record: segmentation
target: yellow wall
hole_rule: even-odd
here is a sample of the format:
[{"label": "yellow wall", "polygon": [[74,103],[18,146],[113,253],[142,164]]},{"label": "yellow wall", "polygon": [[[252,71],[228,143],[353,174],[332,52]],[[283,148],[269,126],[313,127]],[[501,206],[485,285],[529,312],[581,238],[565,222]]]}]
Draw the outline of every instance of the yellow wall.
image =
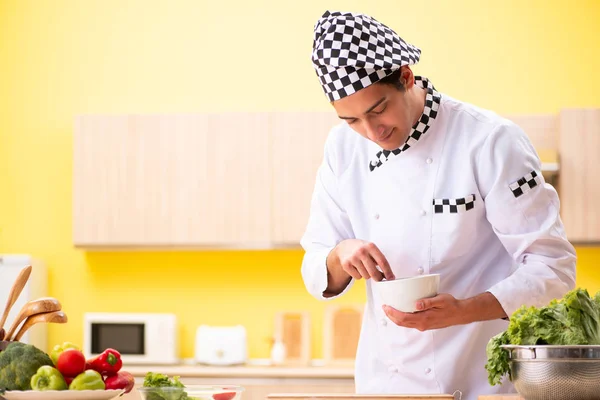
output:
[{"label": "yellow wall", "polygon": [[[329,109],[309,62],[313,24],[326,7],[370,13],[423,50],[422,61],[414,70],[431,78],[438,90],[502,113],[556,112],[561,107],[581,106],[600,107],[600,51],[600,1],[528,1],[482,2],[478,0],[446,1],[274,1],[256,0],[251,2],[95,0],[0,0],[0,252],[28,252],[45,261],[49,268],[50,295],[60,298],[71,322],[50,328],[50,342],[82,341],[82,315],[84,311],[176,312],[180,320],[181,357],[192,357],[194,330],[199,323],[220,324],[242,323],[248,327],[251,357],[267,357],[275,312],[284,309],[308,309],[313,314],[314,357],[321,356],[320,318],[324,307],[306,294],[298,275],[302,251],[246,252],[158,252],[86,253],[72,248],[71,238],[72,121],[77,113],[186,112],[225,110],[256,110]],[[579,248],[579,284],[596,291],[600,288],[599,248]],[[365,287],[359,284],[342,302],[363,301]]]}]

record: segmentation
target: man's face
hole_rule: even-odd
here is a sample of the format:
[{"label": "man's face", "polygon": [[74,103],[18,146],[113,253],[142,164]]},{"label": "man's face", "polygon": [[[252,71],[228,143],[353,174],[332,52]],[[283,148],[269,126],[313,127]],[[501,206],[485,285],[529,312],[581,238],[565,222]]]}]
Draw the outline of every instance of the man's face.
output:
[{"label": "man's face", "polygon": [[332,103],[339,117],[347,122],[351,128],[364,137],[374,142],[384,149],[393,150],[403,145],[412,127],[410,104],[407,100],[406,91],[401,91],[389,84],[372,84],[366,88]]}]

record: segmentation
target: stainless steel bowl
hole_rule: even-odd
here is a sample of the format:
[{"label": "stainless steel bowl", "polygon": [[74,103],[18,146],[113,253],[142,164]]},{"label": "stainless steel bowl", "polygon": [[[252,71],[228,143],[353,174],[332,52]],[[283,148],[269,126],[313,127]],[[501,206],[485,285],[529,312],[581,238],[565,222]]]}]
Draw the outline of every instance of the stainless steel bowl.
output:
[{"label": "stainless steel bowl", "polygon": [[513,383],[518,393],[527,400],[600,400],[600,346],[594,345],[568,346],[546,345],[530,346],[502,345],[509,353],[511,374]]}]

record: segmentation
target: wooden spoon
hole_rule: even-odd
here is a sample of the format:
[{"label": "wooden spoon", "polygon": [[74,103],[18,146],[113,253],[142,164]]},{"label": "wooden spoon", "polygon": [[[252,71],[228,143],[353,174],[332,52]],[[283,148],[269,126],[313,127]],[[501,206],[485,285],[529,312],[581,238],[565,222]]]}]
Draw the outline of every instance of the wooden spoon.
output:
[{"label": "wooden spoon", "polygon": [[69,321],[66,315],[63,311],[54,311],[52,312],[44,313],[32,315],[26,319],[23,325],[15,336],[14,341],[19,341],[23,335],[29,328],[35,324],[43,322],[46,323],[65,323]]},{"label": "wooden spoon", "polygon": [[49,297],[46,297],[32,300],[23,305],[18,315],[13,322],[4,339],[9,341],[23,320],[33,315],[61,310],[61,303],[57,299]]},{"label": "wooden spoon", "polygon": [[9,293],[9,295],[2,318],[0,320],[0,340],[3,340],[5,334],[4,325],[11,309],[14,304],[19,296],[31,274],[32,266],[27,266],[20,272]]}]

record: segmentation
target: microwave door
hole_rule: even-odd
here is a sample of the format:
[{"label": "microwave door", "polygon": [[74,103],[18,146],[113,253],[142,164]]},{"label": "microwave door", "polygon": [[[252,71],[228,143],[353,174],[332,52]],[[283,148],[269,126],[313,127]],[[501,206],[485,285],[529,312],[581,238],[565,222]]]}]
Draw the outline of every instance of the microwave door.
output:
[{"label": "microwave door", "polygon": [[117,349],[124,356],[142,356],[146,354],[145,343],[145,324],[141,323],[92,323],[91,330],[91,352],[94,354],[99,354],[108,348],[112,348]]}]

